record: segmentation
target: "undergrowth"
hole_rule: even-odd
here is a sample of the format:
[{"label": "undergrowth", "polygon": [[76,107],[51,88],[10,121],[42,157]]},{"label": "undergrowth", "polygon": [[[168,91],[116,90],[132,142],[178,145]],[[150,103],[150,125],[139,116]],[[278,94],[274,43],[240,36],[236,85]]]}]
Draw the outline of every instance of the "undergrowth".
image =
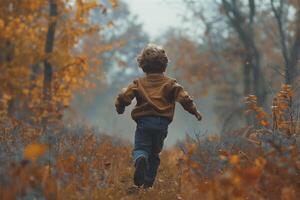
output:
[{"label": "undergrowth", "polygon": [[293,200],[300,196],[299,125],[296,110],[292,102],[293,95],[291,87],[284,85],[281,90],[274,98],[270,115],[256,104],[256,96],[248,96],[245,100],[248,109],[247,114],[252,115],[253,123],[235,131],[218,135],[196,135],[181,142],[175,147],[163,151],[157,179],[153,188],[146,190],[134,188],[132,183],[133,165],[131,157],[132,144],[119,138],[100,133],[95,129],[77,125],[67,126],[62,125],[46,129],[34,126],[8,116],[5,111],[1,111],[0,164],[0,199],[125,199],[184,199],[188,200],[199,199],[280,199]]}]

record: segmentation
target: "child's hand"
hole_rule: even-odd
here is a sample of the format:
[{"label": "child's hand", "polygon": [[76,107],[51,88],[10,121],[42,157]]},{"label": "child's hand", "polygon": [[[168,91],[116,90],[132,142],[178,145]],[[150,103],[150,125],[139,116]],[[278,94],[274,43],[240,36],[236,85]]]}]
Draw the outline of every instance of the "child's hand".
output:
[{"label": "child's hand", "polygon": [[121,93],[123,93],[124,94],[127,90],[128,88],[125,87],[121,89]]},{"label": "child's hand", "polygon": [[195,115],[198,121],[201,121],[202,120],[202,116],[200,112],[197,112]]},{"label": "child's hand", "polygon": [[116,110],[118,114],[123,114],[125,110],[125,107],[117,107]]}]

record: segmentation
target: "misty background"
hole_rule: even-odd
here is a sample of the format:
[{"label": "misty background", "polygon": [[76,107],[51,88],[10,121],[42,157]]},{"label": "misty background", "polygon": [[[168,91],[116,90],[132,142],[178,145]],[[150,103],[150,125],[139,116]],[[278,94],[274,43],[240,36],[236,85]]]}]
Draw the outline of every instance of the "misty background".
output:
[{"label": "misty background", "polygon": [[[117,29],[112,32],[104,32],[106,42],[108,42],[117,38],[124,38],[128,41],[124,47],[103,55],[105,61],[104,65],[105,79],[99,83],[97,88],[78,95],[74,99],[71,113],[74,114],[79,122],[84,122],[98,128],[102,131],[110,134],[119,136],[133,141],[133,138],[136,124],[131,118],[131,111],[135,104],[135,101],[128,107],[123,115],[118,115],[115,110],[114,103],[115,98],[121,88],[126,86],[135,78],[143,75],[142,70],[138,68],[136,61],[136,57],[147,43],[155,43],[164,46],[166,39],[165,34],[173,29],[182,29],[183,16],[185,7],[181,0],[170,1],[158,0],[126,0],[121,2],[114,13],[108,13],[104,19],[96,13],[92,19],[95,23],[112,20]],[[203,122],[198,122],[195,117],[184,111],[180,104],[177,104],[174,119],[169,128],[169,134],[165,142],[167,146],[175,144],[177,140],[184,139],[186,134],[203,133],[218,133],[218,127],[215,116],[212,110],[213,102],[213,96],[206,96],[194,99],[197,106],[204,115]],[[171,61],[167,69],[166,75],[176,78],[172,57],[170,57]],[[189,84],[183,81],[178,76],[178,80],[185,88],[189,89]],[[117,56],[125,59],[119,62],[112,59]]]},{"label": "misty background", "polygon": [[[124,115],[117,115],[114,106],[114,100],[121,88],[126,86],[135,78],[144,74],[137,66],[136,57],[147,43],[156,43],[164,47],[170,59],[166,74],[178,80],[194,97],[196,105],[205,117],[200,123],[177,104],[174,120],[169,129],[169,134],[166,140],[168,146],[172,145],[187,135],[225,133],[239,127],[250,124],[251,119],[245,115],[244,97],[250,94],[256,95],[259,103],[267,112],[271,112],[270,102],[283,83],[293,86],[297,97],[299,90],[300,19],[299,2],[295,0],[284,1],[278,0],[246,1],[224,0],[220,1],[190,0],[124,0],[118,2],[118,6],[104,15],[101,11],[94,10],[90,21],[96,24],[109,24],[109,29],[104,29],[100,34],[101,40],[97,41],[90,38],[83,39],[82,43],[87,45],[87,50],[110,43],[113,48],[98,55],[101,61],[102,78],[96,82],[96,88],[76,94],[69,114],[79,122],[84,122],[99,129],[104,132],[125,138],[132,141],[135,129],[135,123],[131,118],[130,113],[135,103],[128,107]],[[110,3],[106,0],[100,2],[109,7]],[[299,98],[295,98],[295,106],[299,106]]]}]

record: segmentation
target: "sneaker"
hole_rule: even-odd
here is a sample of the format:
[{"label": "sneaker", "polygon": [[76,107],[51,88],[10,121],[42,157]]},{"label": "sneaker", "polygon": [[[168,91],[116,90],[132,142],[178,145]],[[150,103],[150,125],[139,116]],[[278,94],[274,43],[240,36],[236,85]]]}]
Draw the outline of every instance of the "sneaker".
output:
[{"label": "sneaker", "polygon": [[141,186],[144,184],[146,169],[147,165],[146,158],[142,156],[136,160],[134,176],[134,183],[135,185],[140,187]]},{"label": "sneaker", "polygon": [[153,184],[153,182],[145,181],[144,182],[143,188],[145,189],[152,188]]}]

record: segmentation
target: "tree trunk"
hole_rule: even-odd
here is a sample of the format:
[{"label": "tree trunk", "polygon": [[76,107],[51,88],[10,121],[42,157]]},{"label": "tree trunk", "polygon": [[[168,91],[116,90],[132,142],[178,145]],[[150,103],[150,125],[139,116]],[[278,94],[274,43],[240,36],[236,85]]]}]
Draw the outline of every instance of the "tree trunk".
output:
[{"label": "tree trunk", "polygon": [[300,52],[300,3],[298,4],[296,16],[296,20],[295,25],[296,23],[295,38],[294,42],[291,46],[289,50],[288,45],[288,40],[286,36],[287,35],[284,30],[283,25],[284,24],[283,19],[284,15],[283,11],[286,4],[285,0],[280,0],[280,4],[278,8],[275,8],[274,1],[275,0],[270,0],[273,14],[274,14],[277,24],[279,34],[280,38],[280,45],[282,54],[285,64],[285,83],[294,87],[296,86],[294,82],[298,74],[296,67],[297,66]]},{"label": "tree trunk", "polygon": [[[43,130],[46,131],[48,122],[48,115],[51,110],[51,106],[52,80],[53,71],[52,66],[48,59],[49,59],[49,55],[53,52],[56,24],[56,17],[58,16],[57,9],[57,5],[56,0],[49,0],[50,8],[49,7],[50,22],[48,28],[47,36],[46,41],[45,48],[46,58],[44,61],[44,71],[43,94],[44,100],[46,104],[46,111],[48,111],[46,115],[43,119],[42,122]],[[48,162],[49,166],[49,174],[51,177],[51,155],[52,147],[51,140],[49,140],[49,158]]]},{"label": "tree trunk", "polygon": [[[45,46],[46,59],[44,61],[44,71],[43,92],[43,97],[46,104],[46,108],[48,112],[50,110],[51,96],[51,92],[52,79],[53,71],[51,63],[49,61],[49,55],[53,52],[56,23],[56,18],[58,14],[57,11],[57,5],[56,0],[49,0],[49,10],[50,22],[48,28],[47,36]],[[46,126],[47,122],[47,118],[46,117],[43,123],[43,126]]]},{"label": "tree trunk", "polygon": [[[251,90],[251,79],[250,74],[251,68],[250,70],[250,65],[249,61],[246,61],[244,64],[244,68],[243,73],[244,73],[243,77],[244,83],[244,96],[246,96],[250,94]],[[247,57],[246,60],[248,60]]]},{"label": "tree trunk", "polygon": [[296,68],[299,63],[300,53],[300,2],[298,5],[297,12],[296,21],[295,23],[297,24],[295,34],[295,40],[291,48],[291,51],[289,59],[288,66],[290,69],[291,74],[289,79],[291,85],[295,88],[296,88],[295,78],[299,75],[299,69]]},{"label": "tree trunk", "polygon": [[246,52],[243,58],[244,66],[244,95],[246,96],[252,93],[257,96],[259,105],[265,106],[266,94],[267,96],[266,88],[263,77],[263,73],[261,73],[260,59],[260,55],[258,50],[256,47],[255,40],[253,32],[253,25],[256,7],[255,9],[255,0],[249,0],[249,14],[248,18],[249,22],[247,24],[245,18],[241,13],[237,4],[236,5],[236,0],[232,0],[229,2],[226,0],[222,0],[222,3],[225,9],[227,17],[231,25],[238,35],[239,39],[243,45]]}]

